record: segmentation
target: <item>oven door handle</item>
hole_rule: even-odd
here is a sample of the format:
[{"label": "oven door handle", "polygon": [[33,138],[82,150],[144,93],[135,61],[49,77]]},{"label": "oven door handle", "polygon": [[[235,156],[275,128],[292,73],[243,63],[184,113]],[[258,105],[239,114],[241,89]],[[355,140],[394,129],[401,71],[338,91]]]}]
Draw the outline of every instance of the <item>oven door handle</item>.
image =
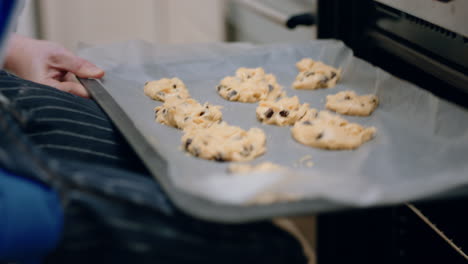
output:
[{"label": "oven door handle", "polygon": [[275,23],[286,27],[290,29],[294,29],[298,26],[311,26],[315,24],[316,20],[314,14],[310,13],[305,13],[297,14],[290,16],[284,14],[271,7],[256,0],[236,0],[234,1],[242,5],[252,11],[262,16]]}]

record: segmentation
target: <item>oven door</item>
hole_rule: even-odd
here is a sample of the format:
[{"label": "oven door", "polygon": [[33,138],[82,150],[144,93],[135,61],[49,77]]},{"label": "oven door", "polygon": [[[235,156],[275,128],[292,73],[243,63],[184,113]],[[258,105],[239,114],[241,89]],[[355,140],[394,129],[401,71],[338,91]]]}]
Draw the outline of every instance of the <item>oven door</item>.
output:
[{"label": "oven door", "polygon": [[[319,38],[335,38],[344,41],[360,57],[443,98],[468,108],[468,34],[466,24],[468,9],[465,1],[410,1],[380,0],[376,1],[322,0],[318,2],[317,21],[318,26],[317,33]],[[467,263],[466,249],[468,245],[468,214],[466,208],[468,193],[465,189],[455,193],[456,198],[375,209],[357,210],[318,215],[317,224],[318,263]]]}]

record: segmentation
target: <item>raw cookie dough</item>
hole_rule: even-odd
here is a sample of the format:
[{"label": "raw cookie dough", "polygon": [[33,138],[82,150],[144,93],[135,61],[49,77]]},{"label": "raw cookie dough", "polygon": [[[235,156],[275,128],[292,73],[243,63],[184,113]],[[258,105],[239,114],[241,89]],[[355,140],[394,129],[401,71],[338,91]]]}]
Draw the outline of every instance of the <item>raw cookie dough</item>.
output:
[{"label": "raw cookie dough", "polygon": [[303,104],[301,105],[297,96],[292,97],[284,97],[277,101],[264,101],[260,102],[256,110],[257,119],[263,123],[268,124],[282,126],[288,125],[292,125],[298,120],[304,116],[309,108],[309,104]]},{"label": "raw cookie dough", "polygon": [[266,149],[266,137],[264,132],[258,128],[252,128],[247,131],[235,126],[231,126],[224,122],[218,124],[214,124],[207,128],[195,128],[186,130],[182,138],[182,147],[193,156],[209,160],[222,161],[246,161],[251,160],[265,153]]},{"label": "raw cookie dough", "polygon": [[144,93],[149,97],[154,100],[162,101],[163,102],[169,97],[174,96],[178,96],[181,98],[190,98],[190,95],[184,83],[180,79],[176,78],[168,79],[169,78],[164,78],[159,80],[146,82],[144,88]]},{"label": "raw cookie dough", "polygon": [[276,77],[272,74],[266,74],[265,77],[266,82],[267,80],[268,86],[268,93],[265,99],[265,100],[269,101],[272,100],[276,100],[286,96],[286,95],[282,88],[277,82]]},{"label": "raw cookie dough", "polygon": [[206,103],[202,105],[195,100],[191,98],[182,99],[177,97],[172,96],[167,98],[164,104],[155,108],[156,118],[157,122],[180,129],[185,129],[195,127],[201,127],[205,128],[222,120],[221,106],[216,106]]},{"label": "raw cookie dough", "polygon": [[282,88],[277,82],[275,77],[271,74],[266,74],[262,68],[239,68],[236,72],[236,76],[230,76],[223,78],[217,88],[217,90],[221,97],[227,100],[232,101],[246,102],[248,103],[257,102],[261,100],[275,100],[285,95]]},{"label": "raw cookie dough", "polygon": [[304,58],[295,65],[299,69],[299,73],[296,78],[292,85],[296,89],[309,89],[330,88],[335,86],[341,75],[341,71],[318,61],[315,61],[309,58]]},{"label": "raw cookie dough", "polygon": [[260,80],[265,78],[265,70],[264,72],[263,68],[250,68],[240,67],[242,68],[238,68],[236,72],[236,77],[237,77],[241,80],[245,81],[251,79],[255,79]]},{"label": "raw cookie dough", "polygon": [[358,96],[355,92],[347,90],[338,93],[334,95],[329,95],[325,98],[327,99],[326,108],[341,114],[347,115],[368,116],[374,111],[377,106],[379,102],[377,96],[373,95],[366,95]]},{"label": "raw cookie dough", "polygon": [[269,162],[264,162],[256,165],[248,164],[240,164],[238,163],[234,164],[230,164],[228,168],[228,172],[233,173],[240,173],[261,172],[268,172],[281,170],[285,169],[285,168],[279,165]]},{"label": "raw cookie dough", "polygon": [[351,123],[335,114],[325,111],[318,112],[314,109],[310,109],[304,118],[295,123],[291,130],[293,138],[297,141],[305,145],[318,148],[335,150],[354,149],[373,138],[376,131],[374,127],[365,128],[360,125],[355,123]]}]

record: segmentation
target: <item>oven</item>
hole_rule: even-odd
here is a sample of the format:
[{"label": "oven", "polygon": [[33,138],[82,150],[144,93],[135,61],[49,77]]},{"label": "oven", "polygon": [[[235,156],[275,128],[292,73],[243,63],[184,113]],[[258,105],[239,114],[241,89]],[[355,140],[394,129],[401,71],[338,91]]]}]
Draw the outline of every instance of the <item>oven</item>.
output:
[{"label": "oven", "polygon": [[[306,12],[314,29],[310,31],[302,28],[300,33],[279,33],[285,41],[301,40],[307,32],[310,38],[332,38],[341,40],[352,49],[356,56],[365,60],[440,97],[462,106],[468,109],[468,1],[446,0],[433,1],[421,0],[318,0],[314,8],[307,8]],[[468,247],[468,216],[467,211],[468,193],[465,189],[455,193],[449,198],[428,200],[395,206],[358,210],[351,210],[317,215],[317,259],[319,264],[334,263],[465,263],[468,259],[466,255]],[[242,4],[265,20],[276,23],[281,32],[297,14],[270,11],[267,1],[250,1],[266,5],[266,9],[253,4]],[[241,38],[233,39],[260,42],[269,42],[268,38],[262,40],[247,38],[248,34],[239,34]],[[234,23],[235,33],[253,29]]]},{"label": "oven", "polygon": [[[332,0],[318,1],[317,22],[317,38],[339,38],[354,50],[355,55],[382,68],[396,76],[409,81],[443,98],[468,108],[468,1],[432,1],[414,0],[410,1],[388,0],[364,1]],[[467,193],[462,191],[452,199],[419,202],[398,206],[318,215],[318,263],[465,263],[468,244],[468,232]]]}]

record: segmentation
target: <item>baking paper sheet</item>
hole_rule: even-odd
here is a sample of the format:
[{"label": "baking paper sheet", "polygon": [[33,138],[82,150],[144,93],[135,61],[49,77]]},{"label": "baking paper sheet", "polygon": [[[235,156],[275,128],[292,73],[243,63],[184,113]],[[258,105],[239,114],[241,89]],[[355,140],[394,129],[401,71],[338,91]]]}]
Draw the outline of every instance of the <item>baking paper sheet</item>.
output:
[{"label": "baking paper sheet", "polygon": [[[438,98],[416,86],[392,76],[382,70],[354,57],[351,50],[339,41],[327,40],[303,43],[256,46],[245,44],[208,44],[165,46],[136,41],[82,48],[79,54],[104,68],[107,72],[102,84],[143,134],[147,140],[168,162],[168,176],[178,188],[214,202],[241,205],[265,195],[329,201],[356,206],[382,205],[428,197],[464,186],[468,184],[468,111]],[[259,124],[254,113],[257,105],[225,101],[216,92],[215,87],[222,78],[233,74],[238,67],[263,67],[267,73],[273,73],[289,96],[299,95],[300,100],[318,109],[324,109],[326,95],[350,89],[360,94],[373,93],[379,97],[380,105],[370,117],[344,117],[349,120],[367,126],[374,126],[378,129],[375,138],[355,151],[330,151],[311,148],[300,144],[293,140],[289,128]],[[222,105],[225,122],[245,128],[260,127],[267,133],[267,153],[252,163],[270,161],[289,168],[285,173],[257,173],[242,175],[231,175],[226,173],[228,163],[219,163],[195,158],[186,154],[180,149],[182,132],[155,122],[153,108],[161,104],[146,97],[143,92],[143,86],[146,81],[159,79],[165,77],[178,77],[184,81],[193,97],[199,101]],[[342,69],[342,79],[335,88],[312,91],[295,90],[289,87],[297,74],[295,63],[303,57],[310,57]],[[310,167],[298,162],[306,155],[311,155],[314,166]]]}]

